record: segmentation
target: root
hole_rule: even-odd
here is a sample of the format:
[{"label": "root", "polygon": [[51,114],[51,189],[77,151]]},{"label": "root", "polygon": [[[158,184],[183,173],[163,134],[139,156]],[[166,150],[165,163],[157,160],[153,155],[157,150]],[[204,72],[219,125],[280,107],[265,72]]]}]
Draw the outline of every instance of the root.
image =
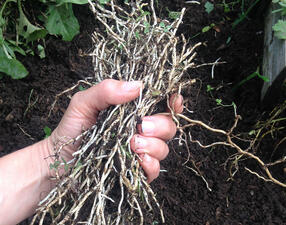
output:
[{"label": "root", "polygon": [[[130,150],[130,140],[136,132],[137,119],[146,115],[150,115],[156,111],[158,103],[169,98],[169,94],[180,93],[181,89],[195,82],[195,80],[180,81],[186,71],[196,65],[192,62],[196,55],[195,50],[201,44],[189,45],[183,35],[177,38],[176,33],[182,21],[185,9],[181,11],[179,18],[172,22],[165,20],[159,24],[154,7],[154,0],[148,4],[138,1],[119,3],[113,0],[104,5],[100,5],[97,1],[89,3],[99,24],[93,35],[94,50],[89,54],[93,59],[95,83],[109,78],[128,81],[135,80],[142,80],[144,85],[139,98],[133,102],[112,107],[100,113],[97,124],[78,137],[66,141],[55,149],[54,159],[60,161],[59,156],[63,147],[73,143],[82,137],[82,143],[78,150],[73,154],[74,158],[71,162],[61,162],[61,166],[68,166],[68,171],[64,177],[56,176],[58,184],[40,204],[31,224],[43,224],[49,216],[53,224],[79,224],[84,222],[88,224],[144,224],[146,213],[157,208],[161,215],[161,220],[164,224],[163,211],[146,179],[138,161],[138,157]],[[56,96],[55,101],[51,107],[50,114],[59,97],[73,90],[82,82],[91,85],[88,81],[79,81],[79,83]],[[171,116],[176,119],[173,111]],[[84,212],[85,216],[81,216]]]},{"label": "root", "polygon": [[[161,222],[165,222],[162,208],[147,181],[138,161],[138,156],[130,150],[130,140],[136,132],[137,119],[156,112],[158,104],[174,93],[180,93],[182,89],[192,84],[196,80],[182,80],[188,69],[197,68],[202,65],[195,65],[193,61],[196,55],[195,50],[201,43],[192,46],[188,43],[183,35],[177,38],[176,33],[185,13],[185,8],[181,12],[179,18],[172,22],[158,19],[154,8],[154,0],[147,4],[140,0],[119,3],[115,0],[111,0],[103,5],[97,1],[93,2],[89,1],[92,10],[99,25],[93,35],[93,51],[89,54],[93,58],[94,72],[94,82],[78,81],[91,85],[109,78],[128,81],[137,80],[143,81],[144,86],[138,99],[129,103],[112,107],[100,113],[97,124],[77,137],[69,139],[55,149],[55,160],[60,160],[59,156],[63,147],[81,138],[82,144],[73,155],[74,159],[69,162],[61,162],[61,166],[67,167],[68,171],[63,177],[57,176],[58,185],[40,202],[38,210],[31,223],[42,225],[47,221],[51,224],[117,224],[144,224],[146,216],[149,212],[157,209],[161,215]],[[172,117],[175,122],[180,133],[180,141],[186,144],[190,141],[198,144],[203,148],[221,145],[233,148],[237,151],[236,160],[244,157],[254,159],[266,173],[265,177],[255,172],[248,171],[260,178],[286,188],[286,185],[273,177],[269,170],[270,164],[266,164],[258,157],[247,149],[243,150],[233,141],[237,138],[233,133],[240,118],[235,111],[235,119],[233,127],[229,131],[213,128],[200,121],[191,119],[182,114],[176,114],[172,109],[170,113],[162,113]],[[185,133],[185,129],[192,126],[200,126],[210,131],[224,136],[226,140],[206,145],[197,140],[193,140],[190,133]],[[194,168],[188,167],[204,180],[207,188],[211,191],[207,181],[193,163]],[[51,109],[50,114],[59,97],[77,87],[79,83],[57,95]],[[217,61],[208,65],[214,66],[221,63]],[[182,126],[181,120],[188,124]],[[188,157],[190,161],[190,151]]]}]

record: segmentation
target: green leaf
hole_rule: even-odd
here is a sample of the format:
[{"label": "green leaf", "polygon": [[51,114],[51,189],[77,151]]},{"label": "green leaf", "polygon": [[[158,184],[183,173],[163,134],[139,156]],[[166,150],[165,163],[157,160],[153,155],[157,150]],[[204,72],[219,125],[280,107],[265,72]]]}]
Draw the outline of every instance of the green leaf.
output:
[{"label": "green leaf", "polygon": [[7,40],[6,42],[13,51],[16,52],[20,53],[22,55],[26,56],[26,54],[25,50],[18,46],[15,41],[11,40]]},{"label": "green leaf", "polygon": [[270,82],[270,79],[267,77],[262,75],[258,72],[257,71],[257,76],[265,82]]},{"label": "green leaf", "polygon": [[286,21],[282,20],[278,20],[278,22],[272,27],[274,31],[274,35],[278,38],[281,39],[286,39]]},{"label": "green leaf", "polygon": [[202,33],[208,32],[211,28],[210,26],[206,26],[202,28]]},{"label": "green leaf", "polygon": [[210,92],[215,89],[212,87],[210,86],[212,85],[207,85],[207,92]]},{"label": "green leaf", "polygon": [[99,2],[102,6],[103,5],[109,2],[111,0],[99,0]]},{"label": "green leaf", "polygon": [[52,5],[49,6],[48,15],[48,17],[45,25],[50,34],[57,35],[61,35],[63,40],[67,41],[71,41],[74,37],[76,35],[79,33],[79,29],[80,27],[78,22],[75,16],[74,15],[72,8],[72,4],[68,3],[66,3],[66,4],[58,6]]},{"label": "green leaf", "polygon": [[207,32],[215,26],[215,24],[213,23],[208,26],[205,26],[202,30],[203,33]]},{"label": "green leaf", "polygon": [[150,24],[146,21],[144,21],[144,27],[145,25],[144,32],[145,34],[149,33],[150,29]]},{"label": "green leaf", "polygon": [[159,26],[162,28],[165,28],[165,23],[164,22],[160,22]]},{"label": "green leaf", "polygon": [[51,162],[50,167],[50,169],[54,169],[57,170],[59,166],[61,163],[61,162],[57,160],[58,161],[56,161],[52,164]]},{"label": "green leaf", "polygon": [[0,26],[0,45],[3,45],[4,41],[3,31],[2,30]]},{"label": "green leaf", "polygon": [[82,91],[86,90],[86,88],[85,88],[81,85],[79,85],[79,90]]},{"label": "green leaf", "polygon": [[20,15],[19,19],[18,28],[18,34],[22,36],[26,39],[27,43],[33,41],[44,38],[46,36],[47,32],[47,30],[46,29],[35,26],[29,22],[22,9],[21,5],[21,1],[18,1],[18,7]]},{"label": "green leaf", "polygon": [[45,126],[43,130],[44,130],[45,136],[45,138],[49,137],[51,134],[52,133],[51,128],[50,128],[47,126]]},{"label": "green leaf", "polygon": [[218,105],[222,105],[222,99],[216,99],[217,106]]},{"label": "green leaf", "polygon": [[20,79],[26,77],[28,74],[28,72],[21,62],[20,62],[16,59],[10,59],[4,56],[0,56],[0,72],[2,72],[12,77],[12,79]]},{"label": "green leaf", "polygon": [[69,169],[69,165],[68,164],[64,164],[64,168],[65,172],[68,172]]},{"label": "green leaf", "polygon": [[41,59],[45,58],[46,57],[45,52],[45,50],[43,46],[39,44],[38,44],[37,48],[38,50],[38,54]]},{"label": "green leaf", "polygon": [[78,4],[81,5],[89,3],[88,2],[88,0],[56,0],[56,2],[58,6],[63,4],[66,3]]},{"label": "green leaf", "polygon": [[214,5],[208,1],[207,1],[204,6],[205,7],[205,11],[209,14],[210,13],[214,10]]},{"label": "green leaf", "polygon": [[136,31],[135,34],[136,39],[140,40],[141,39],[140,35],[138,31]]}]

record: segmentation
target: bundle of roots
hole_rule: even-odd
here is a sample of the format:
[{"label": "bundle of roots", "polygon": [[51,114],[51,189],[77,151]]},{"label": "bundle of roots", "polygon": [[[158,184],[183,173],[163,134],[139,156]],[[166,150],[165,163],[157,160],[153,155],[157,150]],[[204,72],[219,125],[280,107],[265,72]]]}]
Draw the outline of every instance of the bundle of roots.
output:
[{"label": "bundle of roots", "polygon": [[[86,131],[77,139],[81,138],[82,142],[77,151],[73,154],[74,158],[71,162],[61,162],[62,165],[67,166],[67,172],[64,177],[60,177],[57,185],[40,204],[31,224],[76,224],[144,224],[145,213],[156,208],[161,215],[162,222],[164,222],[164,215],[155,195],[146,180],[143,170],[141,169],[138,156],[130,150],[130,140],[136,132],[136,125],[140,117],[152,114],[158,110],[158,103],[165,101],[169,98],[170,94],[179,93],[181,89],[191,84],[193,80],[180,81],[188,69],[194,67],[193,59],[196,55],[194,51],[199,44],[192,46],[188,44],[184,36],[177,37],[176,32],[183,19],[184,9],[179,13],[177,18],[172,22],[159,19],[156,14],[153,0],[147,4],[140,0],[128,1],[121,1],[111,0],[104,4],[99,1],[89,2],[98,24],[93,35],[93,52],[89,55],[93,56],[94,74],[93,80],[99,82],[108,78],[127,81],[142,80],[145,87],[141,90],[140,97],[131,103],[112,107],[100,113],[98,121],[92,128]],[[176,115],[171,113],[174,119],[176,121]],[[57,151],[61,150],[62,145]]]}]

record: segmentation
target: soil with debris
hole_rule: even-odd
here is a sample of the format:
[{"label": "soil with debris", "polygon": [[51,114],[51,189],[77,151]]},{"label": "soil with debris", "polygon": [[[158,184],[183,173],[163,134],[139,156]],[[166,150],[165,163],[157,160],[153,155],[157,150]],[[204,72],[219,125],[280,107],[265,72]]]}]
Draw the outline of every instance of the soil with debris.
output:
[{"label": "soil with debris", "polygon": [[[204,5],[206,1],[201,1],[200,5],[187,3],[183,0],[160,0],[158,6],[158,13],[162,17],[168,17],[168,10],[179,11],[183,7],[187,7],[187,12],[184,18],[184,24],[180,27],[179,32],[184,34],[192,43],[204,42],[203,46],[198,49],[197,64],[219,61],[224,63],[215,66],[212,75],[212,67],[208,66],[188,71],[189,78],[197,78],[197,83],[192,87],[184,91],[184,97],[192,112],[192,119],[200,120],[214,127],[227,130],[232,126],[234,119],[233,107],[219,107],[215,99],[222,99],[224,105],[229,105],[234,101],[237,106],[237,113],[243,117],[235,132],[241,134],[250,132],[257,120],[262,118],[265,113],[260,104],[260,90],[263,83],[259,78],[250,80],[234,92],[233,86],[255,71],[262,61],[263,47],[263,20],[265,11],[263,6],[267,1],[263,1],[252,10],[249,16],[233,30],[231,24],[239,16],[240,8],[235,8],[229,13],[225,13],[222,7],[216,4],[216,8],[209,14],[205,10]],[[189,144],[190,160],[187,161],[188,155],[186,147],[177,145],[176,141],[169,141],[170,153],[167,159],[162,162],[162,172],[157,180],[151,184],[164,210],[167,225],[203,224],[286,224],[286,191],[276,185],[265,182],[246,171],[245,166],[261,173],[260,169],[252,160],[244,160],[239,163],[239,170],[231,180],[229,174],[231,162],[226,160],[236,152],[226,147],[218,147],[204,150],[195,143]],[[87,57],[81,57],[82,53],[88,51],[91,46],[91,34],[95,23],[94,18],[86,6],[78,6],[73,8],[81,25],[81,33],[71,42],[64,42],[51,37],[46,42],[46,59],[31,56],[24,59],[24,64],[30,72],[29,76],[22,80],[12,80],[5,76],[0,82],[0,156],[4,155],[40,140],[45,136],[43,128],[47,126],[54,129],[60,120],[68,104],[70,96],[61,97],[52,115],[48,117],[49,109],[57,94],[73,85],[79,80],[94,74],[91,59]],[[218,136],[198,127],[192,127],[189,131],[193,138],[207,144],[218,140]],[[263,158],[267,159],[275,144],[283,134],[279,135],[274,140],[270,139],[264,142],[258,154]],[[148,218],[147,224],[160,224],[159,215]],[[193,166],[192,161],[205,177],[205,181],[191,170]],[[274,176],[285,178],[282,168],[278,168],[274,171]],[[215,24],[208,32],[201,33],[202,27]],[[207,91],[208,85],[214,89]],[[20,224],[29,224],[27,220]]]}]

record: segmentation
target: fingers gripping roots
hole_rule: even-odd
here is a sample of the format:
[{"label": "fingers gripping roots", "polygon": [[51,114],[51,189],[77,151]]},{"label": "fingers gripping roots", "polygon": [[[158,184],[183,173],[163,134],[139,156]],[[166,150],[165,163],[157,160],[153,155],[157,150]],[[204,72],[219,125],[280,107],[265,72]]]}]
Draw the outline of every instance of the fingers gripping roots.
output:
[{"label": "fingers gripping roots", "polygon": [[[153,113],[156,109],[156,104],[166,98],[172,93],[179,93],[184,88],[192,84],[195,80],[182,81],[182,77],[189,68],[197,68],[204,65],[196,65],[192,62],[196,55],[195,50],[201,43],[190,46],[182,34],[181,38],[176,37],[176,32],[182,21],[185,9],[181,10],[180,17],[173,22],[164,20],[162,25],[154,9],[154,0],[147,4],[139,0],[119,4],[116,0],[111,0],[104,5],[89,1],[93,12],[99,25],[95,29],[93,36],[93,50],[90,54],[93,60],[94,70],[94,81],[98,82],[110,78],[121,80],[142,80],[145,86],[137,100],[131,103],[112,107],[99,115],[98,123],[78,137],[70,140],[55,149],[55,160],[64,146],[72,143],[81,138],[83,143],[74,154],[74,158],[71,162],[61,163],[65,166],[68,165],[68,171],[64,177],[57,176],[58,184],[41,202],[31,224],[44,224],[46,220],[54,224],[143,224],[147,213],[155,207],[160,211],[162,223],[164,223],[164,217],[162,209],[154,193],[149,185],[139,164],[137,155],[132,152],[129,144],[132,137],[136,132],[136,119]],[[254,159],[261,167],[265,173],[265,177],[245,167],[245,169],[249,172],[266,181],[286,187],[286,185],[274,178],[270,172],[269,167],[286,161],[286,157],[271,164],[266,164],[254,154],[250,152],[250,147],[244,150],[235,143],[236,136],[232,134],[240,117],[235,112],[235,121],[233,126],[229,131],[213,128],[201,121],[193,120],[182,114],[175,114],[171,109],[169,114],[175,122],[180,133],[179,141],[186,144],[187,150],[189,141],[196,143],[203,148],[221,145],[234,148],[237,152],[232,159],[236,171],[231,176],[237,171],[238,162],[242,157]],[[190,133],[186,133],[185,129],[191,126],[199,126],[213,132],[224,136],[226,140],[204,145],[199,140],[193,140]],[[193,168],[185,166],[203,179],[209,191],[212,190],[192,159]],[[187,160],[184,165],[192,158],[189,151]],[[57,96],[56,99],[68,91],[66,90]],[[188,123],[181,125],[181,119]]]},{"label": "fingers gripping roots", "polygon": [[[84,132],[81,136],[71,140],[66,145],[82,137],[82,144],[73,155],[74,159],[70,162],[63,162],[65,169],[67,163],[68,171],[64,177],[57,176],[58,184],[41,203],[31,224],[43,224],[48,216],[54,224],[143,224],[145,210],[151,210],[155,207],[160,211],[162,223],[164,220],[163,212],[154,193],[150,187],[139,164],[137,155],[130,150],[130,140],[136,132],[136,118],[152,114],[156,109],[156,104],[165,99],[172,93],[178,92],[192,82],[179,82],[188,69],[194,67],[193,59],[196,55],[195,50],[200,44],[190,46],[184,37],[176,37],[177,30],[182,21],[185,9],[181,10],[180,17],[172,22],[165,20],[160,25],[154,7],[154,0],[147,4],[142,1],[129,1],[125,3],[119,3],[115,0],[112,0],[103,5],[98,1],[90,2],[90,6],[99,25],[95,29],[93,36],[93,51],[89,54],[93,57],[94,73],[94,80],[98,82],[110,78],[121,80],[142,80],[145,86],[137,100],[131,103],[112,107],[102,112],[99,116],[98,123],[89,130]],[[55,149],[55,156],[57,157],[64,145]]]}]

